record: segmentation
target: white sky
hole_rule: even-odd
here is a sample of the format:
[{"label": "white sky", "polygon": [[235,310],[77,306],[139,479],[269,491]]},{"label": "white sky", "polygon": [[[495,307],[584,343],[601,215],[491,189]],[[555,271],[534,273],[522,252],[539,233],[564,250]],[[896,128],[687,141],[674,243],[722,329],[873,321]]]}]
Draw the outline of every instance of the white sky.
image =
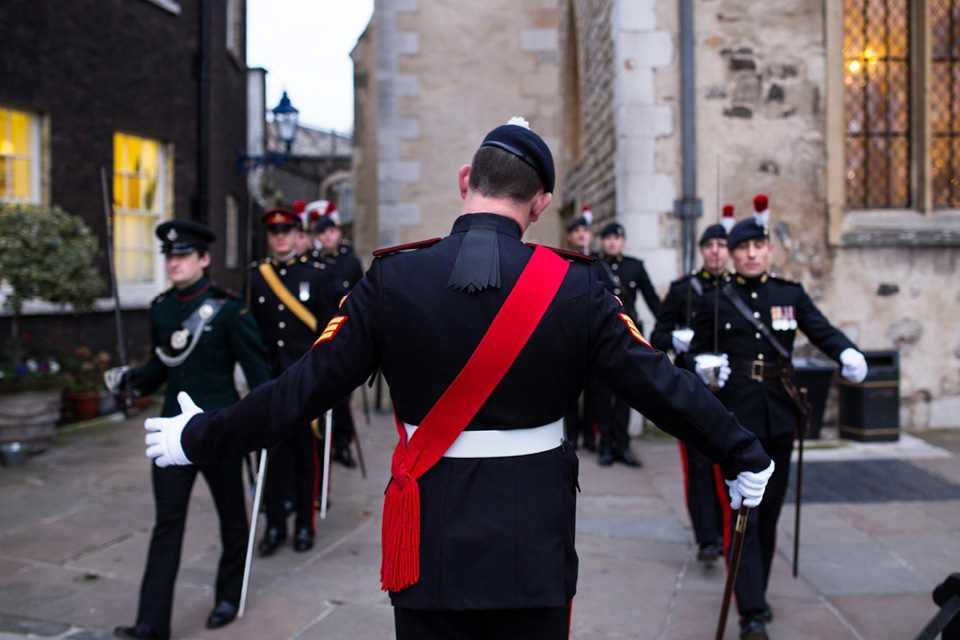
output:
[{"label": "white sky", "polygon": [[353,130],[353,66],[349,55],[372,15],[374,0],[247,0],[247,63],[250,68],[261,67],[266,68],[266,107],[269,111],[278,104],[284,89],[299,112],[299,123],[316,128],[346,133]]}]

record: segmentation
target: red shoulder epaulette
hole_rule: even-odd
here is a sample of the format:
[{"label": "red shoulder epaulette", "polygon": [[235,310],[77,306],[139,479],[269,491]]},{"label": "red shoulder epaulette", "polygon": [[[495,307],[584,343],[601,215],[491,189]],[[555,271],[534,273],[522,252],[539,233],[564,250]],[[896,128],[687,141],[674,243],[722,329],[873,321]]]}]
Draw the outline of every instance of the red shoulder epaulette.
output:
[{"label": "red shoulder epaulette", "polygon": [[[595,261],[595,258],[587,255],[572,251],[547,246],[543,245],[561,257],[571,261],[585,264],[589,264]],[[531,248],[535,248],[540,245],[533,243],[524,243]]]},{"label": "red shoulder epaulette", "polygon": [[392,254],[410,250],[416,250],[431,246],[443,239],[440,236],[432,239],[390,247],[380,249],[373,252],[374,257],[381,257]]}]

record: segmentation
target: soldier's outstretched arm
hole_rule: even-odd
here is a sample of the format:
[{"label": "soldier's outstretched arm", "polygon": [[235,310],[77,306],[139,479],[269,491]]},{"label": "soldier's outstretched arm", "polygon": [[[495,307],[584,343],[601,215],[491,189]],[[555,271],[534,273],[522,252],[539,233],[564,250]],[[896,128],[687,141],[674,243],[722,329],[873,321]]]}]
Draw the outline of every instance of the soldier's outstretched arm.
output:
[{"label": "soldier's outstretched arm", "polygon": [[763,450],[755,435],[742,426],[693,373],[673,366],[668,357],[648,344],[613,297],[595,294],[594,315],[591,321],[593,344],[591,362],[598,378],[617,392],[633,407],[666,431],[683,440],[720,464],[725,478],[733,480],[741,471],[760,472],[769,467],[771,460]]},{"label": "soldier's outstretched arm", "polygon": [[[379,332],[379,269],[377,263],[355,288],[337,314],[326,326],[312,349],[279,377],[255,388],[241,401],[227,408],[198,413],[185,422],[179,417],[150,419],[149,430],[179,440],[185,462],[171,460],[173,464],[207,464],[226,459],[279,442],[300,424],[311,417],[322,414],[336,402],[365,381],[378,366],[379,354],[377,339]],[[154,457],[162,454],[163,450],[153,449]]]}]

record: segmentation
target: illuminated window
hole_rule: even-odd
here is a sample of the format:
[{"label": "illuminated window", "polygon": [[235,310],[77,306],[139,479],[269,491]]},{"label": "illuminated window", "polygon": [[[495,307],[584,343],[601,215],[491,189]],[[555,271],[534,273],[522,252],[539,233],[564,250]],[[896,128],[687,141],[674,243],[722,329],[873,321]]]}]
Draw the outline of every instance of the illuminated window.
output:
[{"label": "illuminated window", "polygon": [[9,202],[28,203],[40,203],[40,141],[39,118],[26,112],[0,106],[0,200]]},{"label": "illuminated window", "polygon": [[911,200],[909,168],[911,138],[909,89],[910,85],[910,40],[908,0],[845,0],[844,27],[845,91],[847,206],[854,208],[907,208]]},{"label": "illuminated window", "polygon": [[117,132],[114,136],[114,159],[113,192],[115,220],[114,225],[114,256],[118,285],[129,292],[141,287],[147,295],[156,292],[163,280],[163,264],[159,254],[159,242],[154,234],[157,224],[165,217],[164,176],[164,148],[159,141]]},{"label": "illuminated window", "polygon": [[844,0],[843,25],[843,50],[846,207],[853,209],[908,209],[926,211],[960,207],[960,0]]}]

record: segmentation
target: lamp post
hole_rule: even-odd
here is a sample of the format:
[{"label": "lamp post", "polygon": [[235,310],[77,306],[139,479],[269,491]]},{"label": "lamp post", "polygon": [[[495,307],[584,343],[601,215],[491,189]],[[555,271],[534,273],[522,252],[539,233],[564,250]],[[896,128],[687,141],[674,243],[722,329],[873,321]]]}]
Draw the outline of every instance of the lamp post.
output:
[{"label": "lamp post", "polygon": [[291,151],[292,143],[296,136],[299,111],[292,104],[285,90],[279,103],[272,111],[274,115],[274,122],[278,136],[285,144],[286,154],[289,158]]},{"label": "lamp post", "polygon": [[292,145],[297,133],[299,111],[292,104],[285,90],[279,104],[271,110],[273,114],[273,120],[278,137],[285,144],[285,152],[281,154],[275,153],[268,153],[264,155],[248,155],[240,151],[237,152],[237,170],[241,172],[250,170],[261,166],[281,164],[290,160]]}]

